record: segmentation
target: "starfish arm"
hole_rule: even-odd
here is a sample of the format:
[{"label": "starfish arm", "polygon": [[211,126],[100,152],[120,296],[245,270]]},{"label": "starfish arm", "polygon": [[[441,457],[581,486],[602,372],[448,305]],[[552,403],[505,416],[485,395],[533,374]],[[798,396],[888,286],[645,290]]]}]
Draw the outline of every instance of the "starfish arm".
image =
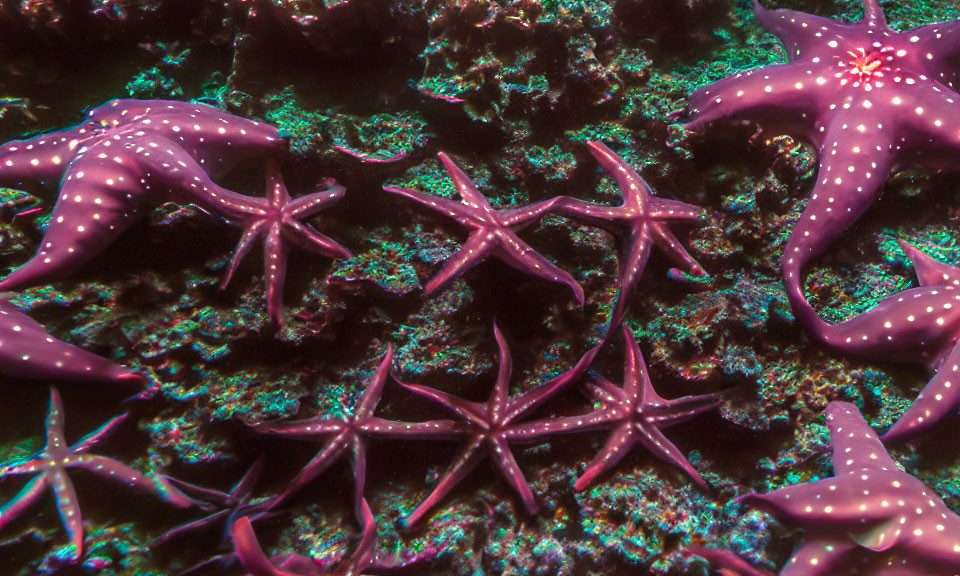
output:
[{"label": "starfish arm", "polygon": [[79,454],[87,451],[101,442],[115,432],[126,420],[128,414],[124,413],[112,419],[81,439],[68,449],[72,452]]},{"label": "starfish arm", "polygon": [[264,263],[264,277],[268,314],[274,324],[278,326],[282,325],[283,315],[283,289],[286,271],[288,249],[284,241],[282,229],[279,225],[273,225],[267,231],[265,236],[263,253]]},{"label": "starfish arm", "polygon": [[410,528],[418,524],[430,509],[440,501],[475,468],[484,457],[483,444],[484,440],[475,436],[461,449],[453,462],[428,496],[418,507],[401,521],[405,528]]},{"label": "starfish arm", "polygon": [[242,478],[233,486],[229,494],[233,499],[242,501],[247,499],[252,495],[254,487],[261,476],[265,465],[265,456],[260,456],[246,472]]},{"label": "starfish arm", "polygon": [[590,372],[591,383],[587,386],[587,392],[596,404],[613,405],[625,402],[627,397],[625,391],[614,384],[596,372]]},{"label": "starfish arm", "polygon": [[274,509],[281,504],[287,502],[295,494],[325,471],[345,454],[349,447],[347,439],[342,435],[338,435],[327,442],[321,450],[296,476],[284,492],[271,503],[270,508]]},{"label": "starfish arm", "polygon": [[346,188],[338,184],[334,184],[325,190],[297,197],[291,200],[285,209],[285,214],[292,218],[299,220],[310,217],[326,208],[327,206],[335,203],[344,197],[346,193]]},{"label": "starfish arm", "polygon": [[448,440],[460,438],[467,432],[467,428],[462,424],[448,420],[434,420],[419,422],[403,422],[386,420],[378,417],[371,417],[362,425],[362,429],[367,436],[378,438],[397,439]]},{"label": "starfish arm", "polygon": [[404,197],[414,201],[426,207],[464,224],[472,222],[475,220],[467,206],[459,202],[438,196],[426,194],[414,190],[392,187],[385,187],[382,189],[386,192]]},{"label": "starfish arm", "polygon": [[613,429],[605,445],[589,464],[585,472],[576,480],[574,488],[577,493],[582,492],[600,475],[616,466],[632,448],[635,442],[633,426],[631,422],[623,422]]},{"label": "starfish arm", "polygon": [[824,412],[830,434],[833,455],[832,459],[835,475],[840,476],[856,471],[867,470],[882,471],[886,470],[895,471],[899,469],[896,463],[888,453],[879,437],[866,422],[857,407],[847,402],[834,401],[829,403]]},{"label": "starfish arm", "polygon": [[504,417],[504,422],[511,422],[525,416],[574,382],[582,377],[589,368],[602,346],[599,344],[589,350],[582,356],[574,367],[560,375],[510,401]]},{"label": "starfish arm", "polygon": [[911,261],[919,282],[921,286],[960,286],[960,268],[943,263],[938,261],[902,239],[898,239],[898,244]]},{"label": "starfish arm", "polygon": [[535,497],[507,442],[502,438],[495,440],[492,453],[494,462],[505,478],[519,496],[527,513],[532,515],[536,513],[538,508]]},{"label": "starfish arm", "polygon": [[820,538],[809,540],[796,548],[779,576],[830,576],[834,574],[838,574],[844,564],[850,557],[850,553],[856,550],[857,544],[848,538]]},{"label": "starfish arm", "polygon": [[393,357],[394,354],[392,344],[388,344],[387,350],[371,378],[366,384],[366,387],[355,407],[354,411],[358,421],[372,417],[381,398],[383,389],[390,376]]},{"label": "starfish arm", "polygon": [[521,230],[526,227],[538,221],[548,214],[558,205],[563,197],[555,197],[548,200],[538,202],[523,207],[503,209],[497,212],[497,217],[503,225],[515,231]]},{"label": "starfish arm", "polygon": [[843,34],[848,27],[834,20],[797,11],[782,9],[771,10],[763,7],[758,0],[754,0],[755,15],[760,24],[767,30],[777,36],[783,43],[790,61],[802,59],[807,60],[818,57],[824,59],[834,53],[826,44],[832,39],[841,39]]},{"label": "starfish arm", "polygon": [[708,278],[709,274],[693,257],[670,230],[662,222],[651,226],[654,241],[658,248],[674,262],[674,264],[691,275],[698,278]]},{"label": "starfish arm", "polygon": [[348,574],[352,570],[357,574],[366,573],[366,570],[374,560],[376,554],[377,540],[377,532],[375,519],[366,499],[361,497],[358,502],[357,509],[357,515],[361,522],[361,537],[357,544],[355,551],[348,560],[349,565]]},{"label": "starfish arm", "polygon": [[643,230],[633,230],[623,241],[619,266],[619,286],[617,298],[610,315],[610,320],[607,330],[608,334],[621,325],[624,317],[631,292],[642,275],[649,257],[652,242],[649,233],[649,225],[645,225]]},{"label": "starfish arm", "polygon": [[[925,72],[928,77],[935,79],[955,91],[959,84],[960,77],[955,64],[960,54],[960,21],[940,22],[927,25],[902,33],[911,38],[917,38],[916,46],[919,48],[910,56],[917,67]],[[937,57],[932,60],[925,57],[926,52],[935,53]]]},{"label": "starfish arm", "polygon": [[449,258],[440,269],[426,284],[424,290],[424,295],[428,297],[444,289],[465,272],[491,254],[496,246],[495,241],[486,234],[476,233],[469,237],[456,254]]},{"label": "starfish arm", "polygon": [[635,398],[641,401],[655,401],[660,399],[652,387],[643,356],[629,327],[623,325],[622,330],[625,343],[624,368],[624,380],[623,393],[628,400]]},{"label": "starfish arm", "polygon": [[49,480],[57,500],[57,505],[62,522],[70,538],[71,544],[75,547],[72,556],[74,562],[83,556],[83,542],[84,538],[81,512],[73,484],[62,469],[51,471]]},{"label": "starfish arm", "polygon": [[155,545],[162,545],[191,533],[205,531],[220,522],[228,518],[231,514],[231,510],[221,510],[205,517],[179,525],[171,529],[164,534],[153,543]]},{"label": "starfish arm", "polygon": [[439,405],[456,414],[469,423],[476,426],[483,426],[485,422],[485,408],[483,404],[467,401],[442,391],[416,384],[409,384],[396,380],[400,385],[410,392],[427,399]]},{"label": "starfish arm", "polygon": [[303,249],[315,254],[336,259],[347,259],[353,256],[351,251],[337,242],[316,230],[310,225],[294,220],[289,220],[284,222],[284,235]]},{"label": "starfish arm", "polygon": [[559,434],[576,433],[601,429],[611,427],[611,422],[621,419],[614,413],[605,407],[584,414],[522,423],[513,426],[504,432],[504,437],[513,442],[521,442],[537,440],[544,437]]},{"label": "starfish arm", "polygon": [[283,209],[290,201],[290,196],[288,191],[282,178],[280,167],[275,159],[269,158],[266,162],[265,166],[267,199],[270,206],[275,209]]},{"label": "starfish arm", "polygon": [[367,465],[367,452],[366,441],[362,437],[356,436],[351,444],[351,452],[354,480],[354,511],[358,518],[363,518],[366,502],[364,498],[365,486],[365,480]]},{"label": "starfish arm", "polygon": [[587,143],[590,152],[603,169],[609,173],[614,179],[624,196],[625,205],[635,206],[640,205],[647,199],[653,196],[651,189],[638,173],[621,157],[603,143],[598,141],[592,141]]},{"label": "starfish arm", "polygon": [[49,484],[49,478],[47,474],[39,474],[25,485],[14,498],[0,507],[0,530],[15,520],[25,511],[38,501],[43,495]]},{"label": "starfish arm", "polygon": [[663,428],[685,422],[694,418],[717,407],[720,403],[719,397],[715,394],[704,394],[706,395],[689,396],[667,401],[657,407],[647,406],[647,415],[648,421],[655,422],[658,427]]},{"label": "starfish arm", "polygon": [[584,303],[584,296],[583,289],[570,274],[558,267],[541,255],[511,232],[503,237],[496,250],[498,257],[513,268],[538,278],[568,286],[573,291],[576,301],[581,307]]},{"label": "starfish arm", "polygon": [[901,441],[915,437],[930,430],[947,417],[958,412],[960,408],[960,361],[960,342],[954,347],[941,366],[910,407],[883,436],[883,442]]},{"label": "starfish arm", "polygon": [[492,212],[492,208],[486,198],[479,191],[469,177],[444,153],[441,152],[437,155],[448,172],[451,179],[457,191],[460,195],[465,205],[469,208],[479,209],[486,212]]},{"label": "starfish arm", "polygon": [[166,481],[181,491],[186,493],[194,497],[221,507],[225,507],[230,506],[233,499],[230,495],[217,490],[207,488],[183,481],[170,476],[165,476]]},{"label": "starfish arm", "polygon": [[267,224],[265,220],[257,220],[245,226],[243,234],[235,249],[226,273],[220,283],[220,288],[224,289],[228,286],[240,264],[263,232]]},{"label": "starfish arm", "polygon": [[68,446],[65,439],[64,430],[64,413],[62,400],[59,391],[55,388],[51,388],[48,412],[46,423],[46,437],[48,449],[62,449]]},{"label": "starfish arm", "polygon": [[623,228],[623,221],[621,215],[622,207],[617,207],[597,204],[561,195],[557,200],[555,213],[566,218],[576,221],[588,226],[602,229],[616,236],[621,235]]},{"label": "starfish arm", "polygon": [[896,510],[881,505],[882,496],[864,495],[862,488],[853,481],[854,476],[844,475],[838,477],[784,487],[765,494],[750,493],[740,498],[740,502],[750,507],[765,511],[784,523],[810,530],[828,529],[833,530],[862,531],[868,523],[885,520],[897,514]]},{"label": "starfish arm", "polygon": [[245,572],[252,576],[297,576],[288,572],[283,571],[275,567],[267,557],[260,546],[248,517],[243,517],[235,521],[229,532],[234,545],[235,552]]},{"label": "starfish arm", "polygon": [[39,457],[23,461],[19,461],[9,465],[0,466],[0,479],[10,476],[42,472],[50,465],[51,459],[48,457]]},{"label": "starfish arm", "polygon": [[714,568],[727,569],[732,574],[740,576],[778,576],[768,572],[757,568],[732,551],[724,549],[714,548],[710,548],[694,545],[682,549],[681,553],[684,557],[697,556],[705,560]]},{"label": "starfish arm", "polygon": [[81,136],[75,129],[65,131],[43,134],[30,139],[10,141],[0,146],[0,186],[16,188],[26,183],[43,182],[54,182],[60,179],[66,165],[66,161],[73,153],[71,146],[76,147],[76,138]]},{"label": "starfish arm", "polygon": [[649,215],[653,219],[664,222],[698,222],[702,221],[706,212],[703,208],[685,203],[680,201],[660,198],[652,198],[650,202]]},{"label": "starfish arm", "polygon": [[701,488],[705,490],[709,490],[709,485],[679,449],[656,427],[646,424],[638,424],[636,428],[638,441],[642,443],[652,454],[661,460],[681,469],[685,473]]},{"label": "starfish arm", "polygon": [[162,477],[158,476],[151,478],[141,472],[110,458],[98,455],[84,455],[77,458],[71,465],[91,472],[101,477],[111,479],[143,493],[157,496],[176,507],[183,508],[191,507],[196,503],[181,492]]},{"label": "starfish arm", "polygon": [[316,441],[317,437],[327,435],[339,433],[345,430],[345,423],[338,418],[314,417],[300,420],[291,420],[275,422],[266,422],[253,425],[254,430],[268,435],[301,440]]},{"label": "starfish arm", "polygon": [[499,358],[498,374],[490,397],[487,404],[488,408],[488,418],[496,424],[505,420],[505,413],[508,408],[509,390],[509,384],[512,371],[512,362],[508,346],[505,339],[495,321],[494,324],[494,335],[498,346]]}]

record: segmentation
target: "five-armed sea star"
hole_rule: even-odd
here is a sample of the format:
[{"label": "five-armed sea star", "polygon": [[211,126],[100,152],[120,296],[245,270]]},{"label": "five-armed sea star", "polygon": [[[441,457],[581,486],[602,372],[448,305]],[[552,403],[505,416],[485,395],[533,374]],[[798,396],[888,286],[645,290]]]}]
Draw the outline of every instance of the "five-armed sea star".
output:
[{"label": "five-armed sea star", "polygon": [[538,507],[533,493],[511,451],[510,444],[535,441],[554,431],[547,423],[526,425],[516,423],[578,378],[588,369],[600,346],[591,349],[568,371],[531,390],[513,398],[509,397],[509,386],[512,370],[510,353],[503,335],[495,323],[494,332],[500,355],[499,372],[489,399],[485,403],[468,401],[438,390],[415,384],[399,383],[407,389],[440,405],[462,418],[469,427],[469,432],[463,447],[429,496],[401,522],[408,528],[417,524],[434,505],[442,499],[485,458],[490,457],[503,475],[520,497],[526,510],[533,515]]},{"label": "five-armed sea star", "polygon": [[83,553],[83,529],[81,513],[72,482],[67,473],[67,468],[78,468],[121,483],[145,493],[157,496],[178,507],[190,507],[195,503],[161,477],[152,478],[111,458],[88,453],[91,449],[103,440],[120,425],[127,415],[122,415],[111,420],[72,446],[67,445],[64,432],[63,407],[58,391],[52,388],[46,428],[47,444],[43,451],[29,459],[0,467],[0,479],[15,475],[37,473],[36,477],[29,482],[15,498],[0,508],[0,530],[17,518],[40,498],[48,487],[54,491],[62,520],[70,536],[74,548],[73,561],[79,560]]},{"label": "five-armed sea star", "polygon": [[451,200],[407,189],[384,187],[385,191],[406,197],[454,219],[461,224],[474,230],[460,249],[425,286],[424,295],[429,296],[444,288],[469,269],[492,254],[512,267],[536,277],[568,285],[574,293],[578,303],[582,305],[584,301],[583,290],[570,274],[560,269],[538,253],[517,236],[517,231],[537,221],[547,214],[557,202],[557,198],[532,204],[521,208],[494,209],[465,173],[460,170],[447,155],[441,152],[437,155],[446,168],[463,202],[459,203]]},{"label": "five-armed sea star", "polygon": [[91,259],[137,220],[136,216],[142,208],[171,200],[191,202],[212,213],[230,215],[233,208],[256,206],[254,200],[219,187],[210,179],[241,161],[277,151],[286,145],[274,127],[227,114],[207,105],[170,101],[115,100],[90,111],[87,120],[74,128],[0,145],[0,185],[18,187],[26,183],[60,182],[60,194],[37,255],[0,282],[0,290],[14,290],[61,279]]},{"label": "five-armed sea star", "polygon": [[762,25],[779,36],[787,48],[789,63],[747,71],[700,89],[690,97],[688,129],[694,131],[721,120],[733,122],[755,121],[770,133],[792,132],[813,142],[819,152],[819,172],[809,200],[784,249],[781,263],[790,303],[796,308],[803,299],[803,268],[858,219],[876,199],[891,170],[903,165],[918,164],[939,170],[960,168],[957,158],[960,145],[960,96],[954,91],[958,73],[953,63],[960,50],[960,22],[933,24],[898,34],[887,26],[878,0],[864,0],[865,17],[859,22],[848,24],[789,10],[768,10],[754,0],[756,16]]},{"label": "five-armed sea star", "polygon": [[[620,240],[619,295],[612,311],[607,333],[611,334],[621,323],[630,293],[642,275],[652,246],[656,245],[678,264],[689,270],[691,275],[700,278],[707,278],[708,274],[682,246],[667,226],[670,222],[688,222],[701,220],[703,209],[677,201],[656,198],[647,184],[623,159],[601,142],[587,142],[590,151],[604,169],[613,176],[623,194],[624,202],[620,207],[605,206],[566,197],[557,202],[556,213],[604,229]],[[671,277],[683,278],[677,271],[671,269]]]}]

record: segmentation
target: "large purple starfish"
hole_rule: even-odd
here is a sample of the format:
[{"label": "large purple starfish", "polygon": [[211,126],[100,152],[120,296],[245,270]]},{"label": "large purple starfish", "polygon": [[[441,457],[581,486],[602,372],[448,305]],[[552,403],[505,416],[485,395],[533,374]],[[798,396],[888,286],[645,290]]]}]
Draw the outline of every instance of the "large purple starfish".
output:
[{"label": "large purple starfish", "polygon": [[813,576],[844,574],[869,574],[873,576],[954,576],[960,568],[960,519],[927,487],[917,479],[901,471],[855,406],[844,402],[831,402],[825,412],[831,439],[835,477],[780,489],[767,494],[748,494],[740,500],[745,504],[765,510],[787,524],[798,526],[806,531],[807,539],[795,552],[781,576]]},{"label": "large purple starfish", "polygon": [[342,416],[318,416],[304,420],[255,424],[256,431],[271,435],[323,443],[321,450],[300,472],[285,491],[272,502],[271,509],[284,502],[346,454],[351,454],[355,484],[355,511],[358,518],[362,517],[361,505],[364,495],[367,444],[368,438],[443,439],[455,439],[464,434],[465,430],[461,425],[450,420],[436,420],[424,422],[397,422],[380,418],[374,415],[390,373],[393,355],[392,346],[388,346],[388,350],[352,411],[345,410]]},{"label": "large purple starfish", "polygon": [[7,300],[0,300],[0,373],[17,378],[48,379],[68,382],[72,381],[87,382],[143,382],[143,377],[106,359],[55,338],[46,332],[41,325],[23,313]]},{"label": "large purple starfish", "polygon": [[429,296],[443,289],[470,268],[492,255],[514,268],[539,278],[568,285],[573,291],[578,303],[582,305],[584,301],[583,290],[570,274],[560,269],[538,253],[518,237],[516,232],[545,216],[557,202],[557,198],[532,204],[524,207],[495,210],[465,173],[460,170],[447,155],[441,152],[437,155],[446,168],[456,188],[462,199],[462,203],[408,189],[385,187],[385,191],[403,196],[452,218],[473,231],[460,249],[425,286],[424,295]]},{"label": "large purple starfish", "polygon": [[60,194],[37,255],[0,282],[0,290],[15,290],[63,278],[87,262],[136,221],[136,215],[143,208],[170,200],[191,202],[212,213],[232,216],[231,209],[256,205],[250,198],[220,188],[210,179],[243,160],[263,155],[285,146],[276,128],[221,112],[207,105],[168,101],[115,100],[90,111],[87,120],[74,128],[0,145],[0,185],[15,187],[28,183],[60,181]]},{"label": "large purple starfish", "polygon": [[670,400],[660,397],[652,386],[643,357],[630,330],[624,325],[623,330],[625,345],[624,387],[620,388],[597,374],[590,373],[595,385],[589,389],[601,406],[590,413],[528,424],[532,428],[544,434],[569,433],[608,428],[613,430],[604,447],[591,462],[584,473],[575,483],[575,490],[579,492],[587,488],[598,476],[611,469],[639,442],[657,457],[681,469],[701,487],[706,489],[710,487],[679,449],[664,436],[660,429],[687,421],[719,405],[719,398],[714,394],[691,396]]},{"label": "large purple starfish", "polygon": [[906,164],[919,164],[938,170],[960,168],[957,151],[960,146],[960,96],[954,91],[958,73],[953,61],[960,53],[960,22],[933,24],[899,34],[888,28],[878,0],[864,0],[865,17],[859,22],[848,24],[789,10],[768,10],[754,0],[756,16],[763,26],[780,37],[788,51],[789,63],[747,71],[695,91],[690,100],[688,129],[695,131],[720,120],[731,122],[755,121],[772,133],[792,132],[811,141],[819,150],[819,171],[804,212],[784,248],[781,265],[791,304],[796,307],[803,299],[803,275],[804,266],[854,223],[876,199],[891,170]]},{"label": "large purple starfish", "polygon": [[144,493],[156,496],[178,507],[188,507],[194,504],[192,500],[180,492],[161,477],[152,478],[111,458],[88,453],[91,449],[103,440],[119,426],[127,415],[122,415],[111,420],[72,446],[68,446],[65,439],[62,403],[57,389],[51,389],[50,406],[46,424],[47,444],[43,451],[29,459],[0,467],[0,479],[16,475],[36,473],[36,477],[28,483],[13,500],[0,507],[0,530],[17,518],[40,498],[48,487],[54,491],[62,520],[74,546],[73,561],[79,560],[83,553],[83,528],[80,509],[72,483],[66,470],[70,468],[78,468],[121,483]]},{"label": "large purple starfish", "polygon": [[442,499],[485,458],[490,457],[503,476],[518,494],[526,510],[533,515],[538,507],[533,493],[511,451],[510,444],[536,441],[554,430],[546,423],[525,425],[516,423],[579,378],[588,369],[600,346],[590,349],[570,370],[527,392],[513,398],[509,397],[509,386],[512,370],[511,356],[503,335],[495,323],[494,332],[500,355],[499,371],[490,397],[483,403],[464,400],[447,393],[420,385],[400,382],[405,388],[444,407],[464,420],[469,429],[466,441],[456,457],[428,497],[402,521],[404,526],[411,527],[417,524],[434,505]]},{"label": "large purple starfish", "polygon": [[[611,313],[608,334],[620,325],[630,293],[642,275],[652,246],[656,245],[679,265],[687,269],[694,277],[707,278],[708,274],[682,246],[667,226],[671,222],[687,222],[700,220],[704,214],[702,209],[678,201],[656,198],[647,184],[623,159],[601,142],[587,142],[590,151],[604,169],[613,176],[623,194],[624,202],[619,208],[563,197],[557,204],[556,213],[604,229],[620,240],[620,284],[618,298]],[[671,269],[671,277],[683,278],[677,271]]]}]

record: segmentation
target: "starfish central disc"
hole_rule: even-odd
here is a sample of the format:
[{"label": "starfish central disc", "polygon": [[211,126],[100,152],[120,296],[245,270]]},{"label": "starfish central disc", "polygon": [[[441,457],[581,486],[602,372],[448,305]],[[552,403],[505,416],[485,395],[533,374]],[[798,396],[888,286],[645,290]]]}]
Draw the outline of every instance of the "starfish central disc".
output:
[{"label": "starfish central disc", "polygon": [[[891,64],[894,60],[893,47],[885,47],[879,50],[868,52],[863,48],[848,53],[852,59],[847,63],[840,62],[841,67],[849,67],[848,72],[854,82],[854,87],[863,86],[866,90],[870,90],[874,87],[882,87],[882,78],[895,69]],[[844,77],[841,81],[841,85],[845,85],[852,79]]]}]

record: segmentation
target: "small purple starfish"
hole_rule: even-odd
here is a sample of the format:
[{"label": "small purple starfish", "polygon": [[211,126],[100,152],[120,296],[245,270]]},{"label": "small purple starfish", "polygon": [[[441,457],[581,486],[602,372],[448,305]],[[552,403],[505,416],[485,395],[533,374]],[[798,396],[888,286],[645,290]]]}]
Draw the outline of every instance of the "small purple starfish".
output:
[{"label": "small purple starfish", "polygon": [[[624,202],[619,208],[563,197],[557,204],[556,213],[604,229],[620,240],[620,285],[618,298],[611,314],[608,335],[621,324],[630,293],[642,275],[652,246],[656,245],[679,265],[689,270],[690,275],[702,279],[710,276],[683,247],[667,226],[671,222],[698,222],[703,216],[703,209],[685,203],[655,197],[646,182],[619,156],[601,142],[587,142],[590,151],[604,169],[614,177],[623,194]],[[683,279],[683,275],[673,268],[670,276]]]},{"label": "small purple starfish", "polygon": [[462,199],[461,203],[407,189],[384,187],[385,191],[406,197],[454,219],[461,224],[474,230],[461,248],[425,286],[424,295],[429,296],[443,289],[470,268],[492,255],[516,269],[536,277],[566,285],[572,289],[579,305],[584,303],[583,290],[570,274],[560,269],[538,253],[518,237],[516,232],[537,221],[547,214],[557,202],[557,198],[532,204],[524,207],[495,210],[468,177],[453,162],[447,155],[441,152],[437,155],[446,168],[456,188]]},{"label": "small purple starfish", "polygon": [[227,273],[220,286],[225,289],[242,260],[252,247],[254,242],[262,237],[264,241],[264,265],[268,312],[272,321],[278,326],[282,324],[282,293],[287,261],[288,243],[292,242],[311,252],[334,258],[348,258],[352,256],[349,250],[300,221],[315,214],[344,196],[345,188],[334,183],[325,191],[304,195],[291,200],[278,166],[271,158],[266,164],[267,184],[267,198],[251,198],[233,204],[226,210],[220,210],[231,222],[236,222],[244,228],[244,233],[236,249]]},{"label": "small purple starfish", "polygon": [[17,378],[50,379],[61,381],[100,382],[112,381],[117,382],[142,383],[143,377],[106,359],[57,339],[48,334],[41,325],[23,313],[8,301],[0,300],[0,373]]},{"label": "small purple starfish", "polygon": [[750,493],[741,499],[743,503],[767,511],[783,522],[806,530],[807,539],[794,553],[782,575],[809,576],[844,574],[863,574],[891,576],[954,576],[960,568],[960,517],[951,511],[933,492],[917,479],[901,471],[855,406],[844,402],[831,402],[825,411],[832,444],[835,477],[805,484],[786,487],[767,494]]},{"label": "small purple starfish", "polygon": [[15,290],[63,278],[78,269],[134,223],[140,209],[171,200],[191,202],[212,213],[230,215],[230,208],[255,206],[250,198],[220,188],[210,179],[241,161],[276,151],[286,145],[275,128],[221,112],[207,105],[168,101],[115,100],[90,111],[87,120],[74,128],[0,145],[0,185],[18,187],[26,183],[60,181],[60,195],[37,255],[0,282],[0,290]]},{"label": "small purple starfish", "polygon": [[701,488],[708,489],[709,485],[694,468],[680,450],[663,435],[660,429],[684,422],[716,407],[720,401],[715,394],[691,396],[670,400],[660,397],[652,386],[643,357],[629,328],[623,326],[623,333],[626,346],[623,389],[594,373],[590,375],[596,384],[589,389],[601,407],[587,414],[561,418],[546,422],[535,422],[528,425],[544,434],[570,433],[609,428],[613,430],[607,442],[574,485],[577,492],[585,490],[598,476],[611,469],[639,442],[657,457],[683,470]]},{"label": "small purple starfish", "polygon": [[513,398],[509,398],[509,383],[512,371],[512,363],[508,347],[498,327],[494,323],[494,334],[499,348],[500,360],[498,375],[489,399],[483,403],[467,401],[447,393],[420,385],[398,382],[407,389],[440,405],[462,418],[470,429],[465,444],[428,497],[401,522],[407,528],[416,525],[433,506],[442,499],[486,457],[492,458],[498,469],[520,497],[527,512],[534,515],[538,508],[535,498],[510,448],[511,443],[533,442],[552,432],[553,428],[545,424],[520,424],[516,423],[577,379],[586,371],[599,349],[599,345],[588,351],[572,369],[525,393]]},{"label": "small purple starfish", "polygon": [[275,508],[313,480],[347,453],[351,454],[355,484],[355,511],[358,518],[362,517],[361,505],[364,495],[367,444],[368,438],[437,439],[454,439],[463,435],[465,431],[461,425],[449,420],[435,420],[424,422],[399,422],[383,419],[374,415],[390,372],[393,356],[392,346],[388,346],[388,350],[352,411],[346,410],[343,416],[335,417],[318,416],[303,420],[274,423],[263,423],[255,425],[256,431],[271,435],[314,442],[323,441],[323,446],[317,454],[300,472],[285,491],[273,501],[270,507]]},{"label": "small purple starfish", "polygon": [[409,558],[398,561],[384,557],[377,550],[377,532],[375,520],[366,499],[361,499],[360,508],[363,528],[360,541],[354,554],[349,558],[334,572],[321,568],[313,559],[296,554],[288,553],[268,558],[262,549],[247,517],[240,518],[231,529],[235,550],[245,571],[252,576],[331,576],[335,574],[341,576],[360,576],[364,574],[387,574],[433,558],[436,552],[430,548]]},{"label": "small purple starfish", "polygon": [[144,474],[111,458],[88,453],[90,449],[97,445],[116,429],[125,418],[126,414],[116,417],[83,438],[73,446],[68,446],[65,439],[62,403],[58,391],[52,387],[46,428],[47,444],[43,451],[27,460],[0,467],[0,479],[16,475],[37,473],[36,477],[28,483],[13,500],[0,507],[0,530],[17,518],[40,498],[48,487],[52,488],[56,496],[61,518],[74,546],[73,561],[79,560],[83,553],[83,528],[80,509],[73,486],[67,472],[68,468],[78,468],[124,484],[141,492],[159,497],[177,507],[185,508],[194,505],[193,501],[160,477],[149,478]]},{"label": "small purple starfish", "polygon": [[763,26],[780,37],[786,47],[790,62],[747,71],[695,91],[690,100],[688,130],[696,131],[710,123],[755,121],[772,133],[793,132],[810,141],[820,150],[817,180],[805,208],[784,249],[781,265],[791,304],[796,307],[803,299],[803,269],[861,216],[879,194],[891,170],[903,165],[918,164],[937,170],[960,168],[957,160],[960,96],[955,91],[959,74],[953,62],[960,53],[960,21],[933,24],[899,34],[888,27],[878,0],[863,0],[865,17],[852,25],[789,10],[767,10],[754,0],[756,17]]}]

